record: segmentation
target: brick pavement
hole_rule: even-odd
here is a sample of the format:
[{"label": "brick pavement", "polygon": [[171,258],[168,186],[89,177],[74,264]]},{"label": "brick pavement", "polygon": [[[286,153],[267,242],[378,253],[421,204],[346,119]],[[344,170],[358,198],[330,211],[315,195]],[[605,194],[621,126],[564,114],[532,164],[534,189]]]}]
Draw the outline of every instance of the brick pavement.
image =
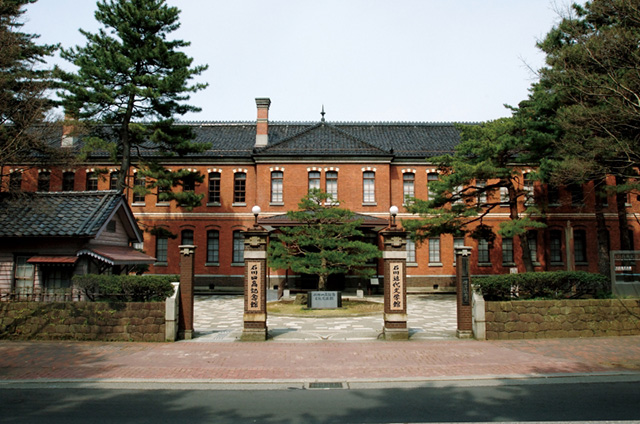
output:
[{"label": "brick pavement", "polygon": [[640,372],[640,335],[614,338],[566,339],[505,341],[441,340],[398,342],[375,341],[353,342],[319,341],[315,342],[211,343],[133,343],[0,341],[0,381],[19,380],[50,381],[54,380],[165,381],[250,382],[289,381],[416,381],[442,379],[514,378],[528,376],[552,376]]}]

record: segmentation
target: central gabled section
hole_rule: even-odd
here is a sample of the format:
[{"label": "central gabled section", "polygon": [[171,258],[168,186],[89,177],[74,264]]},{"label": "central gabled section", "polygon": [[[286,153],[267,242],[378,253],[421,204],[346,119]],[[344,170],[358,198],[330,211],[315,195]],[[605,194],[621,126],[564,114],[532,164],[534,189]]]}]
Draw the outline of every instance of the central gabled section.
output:
[{"label": "central gabled section", "polygon": [[271,155],[275,154],[282,155],[300,155],[300,154],[318,156],[387,156],[392,154],[333,125],[326,122],[321,122],[312,126],[308,127],[297,133],[275,142],[257,152],[259,154]]}]

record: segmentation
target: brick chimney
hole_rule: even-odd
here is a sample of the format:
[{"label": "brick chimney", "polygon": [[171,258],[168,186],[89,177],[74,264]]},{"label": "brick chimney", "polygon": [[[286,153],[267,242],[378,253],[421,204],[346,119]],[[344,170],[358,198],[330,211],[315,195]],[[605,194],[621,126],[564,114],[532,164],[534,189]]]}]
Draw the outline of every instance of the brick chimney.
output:
[{"label": "brick chimney", "polygon": [[256,134],[256,140],[255,147],[264,147],[268,145],[268,117],[269,107],[271,102],[269,98],[256,98],[257,111]]},{"label": "brick chimney", "polygon": [[74,124],[74,119],[70,114],[66,113],[65,116],[63,125],[62,130],[61,147],[73,147],[75,143],[76,139],[75,134],[76,130]]}]

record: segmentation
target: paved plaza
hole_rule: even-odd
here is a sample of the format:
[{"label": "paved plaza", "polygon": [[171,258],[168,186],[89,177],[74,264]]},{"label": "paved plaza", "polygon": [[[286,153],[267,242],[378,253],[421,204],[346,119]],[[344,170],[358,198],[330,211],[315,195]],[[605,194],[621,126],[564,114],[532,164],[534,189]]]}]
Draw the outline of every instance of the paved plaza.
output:
[{"label": "paved plaza", "polygon": [[[382,335],[383,315],[379,313],[374,315],[351,317],[319,318],[307,318],[280,316],[269,314],[267,324],[270,338],[276,341],[289,341],[304,340],[359,341],[376,340]],[[243,297],[235,295],[216,295],[208,296],[200,295],[195,297],[194,322],[195,337],[192,341],[201,342],[228,342],[237,340],[241,336],[243,321]],[[430,295],[409,295],[407,299],[409,335],[412,340],[451,339],[456,338],[456,295],[442,294],[432,294]],[[372,297],[367,300],[382,302],[383,297]]]}]

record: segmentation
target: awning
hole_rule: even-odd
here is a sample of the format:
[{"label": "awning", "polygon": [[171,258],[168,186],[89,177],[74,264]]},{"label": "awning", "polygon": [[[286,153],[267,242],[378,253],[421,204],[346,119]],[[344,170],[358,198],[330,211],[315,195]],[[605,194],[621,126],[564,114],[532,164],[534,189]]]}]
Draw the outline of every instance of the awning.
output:
[{"label": "awning", "polygon": [[70,266],[75,264],[78,259],[78,256],[35,256],[28,259],[26,263],[45,265],[68,265]]},{"label": "awning", "polygon": [[77,252],[77,256],[88,255],[110,265],[127,265],[150,264],[156,262],[156,259],[132,248],[127,246],[92,246],[83,249]]}]

